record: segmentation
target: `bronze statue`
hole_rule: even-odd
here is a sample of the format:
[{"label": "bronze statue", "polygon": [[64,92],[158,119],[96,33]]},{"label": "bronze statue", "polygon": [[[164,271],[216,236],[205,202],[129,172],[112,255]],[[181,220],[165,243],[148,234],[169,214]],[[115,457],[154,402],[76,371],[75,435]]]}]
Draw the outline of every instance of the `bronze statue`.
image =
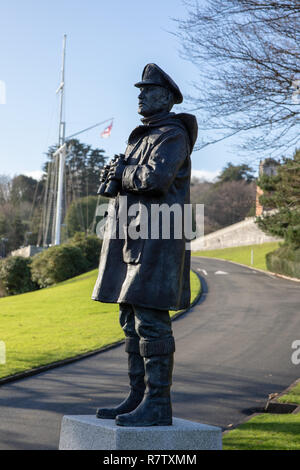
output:
[{"label": "bronze statue", "polygon": [[[172,425],[172,411],[170,394],[175,346],[168,310],[180,310],[190,305],[190,251],[186,249],[186,240],[184,235],[179,239],[171,235],[167,240],[160,233],[159,237],[130,237],[129,226],[134,223],[137,231],[143,229],[143,219],[139,213],[133,216],[128,214],[124,230],[124,237],[111,237],[109,229],[105,228],[98,275],[92,298],[102,302],[119,303],[120,322],[125,334],[125,349],[128,354],[128,368],[131,388],[129,396],[117,408],[97,410],[96,417],[115,419],[119,426]],[[190,182],[191,168],[190,155],[197,137],[197,123],[195,117],[186,113],[177,114],[170,112],[174,104],[181,103],[183,98],[179,88],[169,76],[155,64],[148,64],[144,69],[141,81],[134,85],[140,89],[138,111],[143,117],[141,125],[134,129],[129,138],[125,156],[121,154],[105,169],[99,191],[111,197],[110,206],[118,214],[121,196],[126,196],[128,209],[134,204],[147,209],[147,222],[151,226],[151,206],[166,204],[171,207],[174,203],[182,207],[190,202]],[[120,218],[117,214],[117,226]]]}]

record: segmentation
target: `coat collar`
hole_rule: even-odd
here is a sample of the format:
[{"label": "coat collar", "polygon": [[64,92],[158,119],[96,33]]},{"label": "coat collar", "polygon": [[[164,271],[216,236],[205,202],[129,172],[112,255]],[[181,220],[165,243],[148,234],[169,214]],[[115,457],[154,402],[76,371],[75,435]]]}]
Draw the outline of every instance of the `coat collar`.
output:
[{"label": "coat collar", "polygon": [[138,139],[142,137],[149,132],[149,128],[161,127],[164,126],[175,126],[180,127],[186,131],[189,138],[190,146],[192,152],[194,145],[197,138],[197,132],[198,128],[197,123],[195,116],[185,113],[177,114],[173,112],[163,112],[146,118],[142,118],[141,120],[143,124],[135,128],[129,136],[128,143],[135,143]]},{"label": "coat collar", "polygon": [[175,113],[163,112],[152,116],[143,118],[141,120],[143,124],[136,127],[131,133],[128,140],[129,143],[132,143],[141,137],[149,132],[149,128],[159,127],[166,124],[170,124],[170,119],[172,119],[175,115],[176,117]]},{"label": "coat collar", "polygon": [[149,117],[145,117],[141,119],[142,123],[147,126],[159,125],[162,122],[160,121],[164,121],[169,118],[175,116],[175,113],[163,112],[156,114]]}]

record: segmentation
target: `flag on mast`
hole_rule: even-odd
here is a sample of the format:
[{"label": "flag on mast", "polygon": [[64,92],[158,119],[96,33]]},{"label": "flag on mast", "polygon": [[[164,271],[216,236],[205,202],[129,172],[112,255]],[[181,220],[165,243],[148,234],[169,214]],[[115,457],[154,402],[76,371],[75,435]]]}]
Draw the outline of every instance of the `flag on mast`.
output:
[{"label": "flag on mast", "polygon": [[104,138],[108,138],[110,136],[112,127],[113,125],[113,120],[110,125],[104,129],[105,130],[101,133],[101,137]]}]

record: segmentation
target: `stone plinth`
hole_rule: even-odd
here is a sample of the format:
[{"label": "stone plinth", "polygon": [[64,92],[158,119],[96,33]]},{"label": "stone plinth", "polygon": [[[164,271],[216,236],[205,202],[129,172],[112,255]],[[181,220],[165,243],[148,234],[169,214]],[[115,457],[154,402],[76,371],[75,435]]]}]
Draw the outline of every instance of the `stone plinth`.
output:
[{"label": "stone plinth", "polygon": [[64,416],[62,422],[59,449],[62,450],[221,450],[222,446],[222,436],[220,428],[173,417],[173,426],[135,427],[127,427],[117,426],[114,420],[101,419],[88,415],[77,415],[75,416]]}]

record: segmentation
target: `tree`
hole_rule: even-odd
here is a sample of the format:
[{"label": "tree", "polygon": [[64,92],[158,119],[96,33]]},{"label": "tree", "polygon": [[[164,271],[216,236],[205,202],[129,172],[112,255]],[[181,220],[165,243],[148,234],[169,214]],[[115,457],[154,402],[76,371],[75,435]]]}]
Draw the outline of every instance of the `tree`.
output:
[{"label": "tree", "polygon": [[38,233],[41,220],[43,183],[25,175],[19,175],[12,178],[2,175],[0,178],[0,239],[6,239],[5,243],[1,241],[1,251],[3,257],[4,250],[6,255],[11,251],[16,249],[25,244],[35,244],[37,241]]},{"label": "tree", "polygon": [[[75,199],[92,195],[96,195],[99,184],[99,173],[105,164],[107,158],[104,154],[104,150],[96,148],[94,149],[89,145],[82,143],[76,139],[72,139],[67,142],[68,150],[65,165],[65,171],[67,182],[67,195],[66,193],[67,206]],[[51,171],[58,171],[54,169],[56,162],[52,154],[57,150],[57,146],[51,146],[46,155],[48,160],[44,166],[45,176],[45,180]]]},{"label": "tree", "polygon": [[1,205],[9,201],[10,196],[11,182],[11,178],[5,175],[0,175],[0,203]]},{"label": "tree", "polygon": [[213,189],[208,196],[205,207],[205,213],[211,222],[212,221],[219,226],[217,228],[222,228],[233,224],[243,220],[249,213],[255,202],[256,187],[254,183],[248,183],[243,180],[238,181],[230,181],[222,183],[221,185],[215,184]]},{"label": "tree", "polygon": [[192,204],[204,204],[206,200],[206,196],[209,192],[213,186],[212,182],[205,181],[200,179],[196,177],[192,177],[191,181],[190,192],[190,200]]},{"label": "tree", "polygon": [[6,256],[9,252],[18,248],[23,244],[25,234],[26,230],[26,227],[21,218],[19,211],[9,202],[1,205],[0,210],[0,234],[1,252],[1,256]]},{"label": "tree", "polygon": [[42,210],[44,186],[44,180],[38,181],[35,179],[21,174],[13,178],[11,182],[10,199],[11,203],[21,216],[22,222],[25,228],[24,244],[36,244],[38,239],[38,235],[40,227]]},{"label": "tree", "polygon": [[278,0],[274,1],[258,0],[207,0],[200,4],[196,1],[187,1],[188,15],[187,20],[178,20],[178,34],[182,40],[184,56],[199,67],[199,79],[195,85],[195,96],[190,99],[194,107],[199,113],[199,129],[206,135],[200,144],[200,148],[228,137],[238,135],[245,137],[243,148],[257,152],[267,150],[279,155],[283,149],[295,148],[300,139],[299,127],[300,105],[299,85],[300,71],[300,0]]},{"label": "tree", "polygon": [[37,180],[31,177],[26,176],[21,174],[22,175],[15,176],[11,181],[10,200],[15,206],[19,206],[21,203],[26,202],[32,204],[35,200],[37,196],[39,201],[41,200],[42,190],[42,183],[38,184]]},{"label": "tree", "polygon": [[230,162],[223,168],[223,169],[221,173],[218,177],[218,179],[217,183],[220,184],[231,181],[245,181],[249,183],[254,180],[253,169],[246,164],[234,165]]},{"label": "tree", "polygon": [[80,198],[72,202],[69,207],[67,211],[64,223],[65,223],[68,237],[72,237],[76,232],[84,232],[86,233],[91,232],[93,223],[95,219],[96,209],[98,204],[104,203],[108,203],[108,199],[103,197],[98,198],[97,196],[87,196],[89,197]]},{"label": "tree", "polygon": [[[93,150],[90,145],[85,144],[76,139],[72,139],[66,142],[67,146],[67,153],[65,163],[65,178],[63,204],[62,213],[64,218],[67,211],[72,202],[85,197],[96,196],[99,184],[99,174],[105,163],[106,158],[103,150],[97,148]],[[47,155],[48,161],[44,164],[45,177],[44,175],[45,184],[44,203],[42,227],[38,240],[39,244],[49,244],[54,242],[54,224],[56,209],[56,201],[58,174],[58,158],[53,156],[58,146],[53,146],[48,149]],[[86,212],[82,215],[81,219],[79,230],[85,230]]]},{"label": "tree", "polygon": [[261,175],[257,183],[263,191],[260,201],[263,206],[275,210],[268,214],[264,214],[256,220],[260,228],[266,232],[276,236],[284,238],[286,243],[295,248],[300,248],[300,150],[296,150],[292,158],[283,158],[283,163],[278,167],[276,176]]},{"label": "tree", "polygon": [[[192,178],[191,191],[191,202],[194,204],[204,204],[204,233],[207,234],[242,220],[247,216],[250,216],[255,204],[256,188],[255,184],[250,173],[241,171],[243,178],[240,178],[240,172],[234,170],[240,167],[228,163],[221,175],[220,181],[213,183],[205,181],[201,181],[196,178]],[[227,177],[227,169],[233,170],[229,172],[231,178]],[[224,173],[224,179],[222,176]]]}]

